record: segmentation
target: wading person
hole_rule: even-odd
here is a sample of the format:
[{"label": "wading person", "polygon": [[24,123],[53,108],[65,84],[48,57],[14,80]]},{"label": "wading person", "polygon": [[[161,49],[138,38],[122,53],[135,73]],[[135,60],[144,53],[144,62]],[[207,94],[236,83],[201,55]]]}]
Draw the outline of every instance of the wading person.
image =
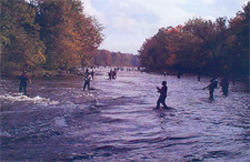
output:
[{"label": "wading person", "polygon": [[179,79],[181,78],[181,74],[182,74],[180,70],[179,69],[177,76],[178,80]]},{"label": "wading person", "polygon": [[227,78],[222,78],[221,83],[220,81],[220,85],[222,89],[223,95],[228,96],[228,94],[229,82]]},{"label": "wading person", "polygon": [[112,68],[108,74],[109,80],[113,79],[112,78],[112,75],[113,73]]},{"label": "wading person", "polygon": [[116,79],[117,75],[117,70],[115,68],[114,71],[112,73],[112,79]]},{"label": "wading person", "polygon": [[212,100],[213,100],[214,96],[213,98],[214,89],[217,88],[218,81],[214,78],[211,80],[210,79],[210,83],[207,87],[203,88],[203,90],[208,89],[209,89],[209,99]]},{"label": "wading person", "polygon": [[93,80],[94,78],[94,71],[92,67],[91,76]]},{"label": "wading person", "polygon": [[87,67],[85,73],[89,73],[89,69]]},{"label": "wading person", "polygon": [[202,74],[199,70],[197,74],[198,75],[197,78],[199,82],[201,80],[201,76]]},{"label": "wading person", "polygon": [[91,74],[90,73],[86,73],[85,76],[84,80],[85,78],[85,80],[83,88],[83,91],[85,91],[87,85],[89,91],[90,89],[90,82],[92,78],[91,79]]},{"label": "wading person", "polygon": [[27,89],[26,91],[27,87],[27,81],[29,80],[30,85],[31,83],[31,81],[29,77],[27,76],[26,71],[23,71],[23,73],[20,77],[19,79],[20,79],[19,89],[19,93],[21,93],[23,88],[24,92],[24,93],[22,94],[27,95]]},{"label": "wading person", "polygon": [[162,82],[162,87],[161,88],[157,87],[157,92],[161,93],[160,94],[159,99],[158,97],[157,105],[155,109],[159,109],[160,108],[160,104],[162,104],[166,110],[168,108],[165,102],[165,101],[167,97],[167,90],[168,92],[167,82],[165,81]]}]

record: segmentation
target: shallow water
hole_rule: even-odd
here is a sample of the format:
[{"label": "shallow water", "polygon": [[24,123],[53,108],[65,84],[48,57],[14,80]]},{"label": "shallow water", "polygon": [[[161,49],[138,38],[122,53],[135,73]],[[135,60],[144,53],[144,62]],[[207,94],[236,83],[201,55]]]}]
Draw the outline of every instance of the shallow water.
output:
[{"label": "shallow water", "polygon": [[[83,77],[71,77],[50,79],[34,80],[32,85],[28,85],[28,91],[29,97],[23,96],[17,93],[18,81],[2,79],[0,99],[1,105],[1,148],[2,160],[11,161],[36,161],[40,160],[47,161],[109,161],[113,162],[122,161],[164,162],[169,161],[225,161],[248,162],[250,155],[250,95],[243,92],[244,86],[239,83],[235,85],[230,85],[229,96],[224,98],[219,89],[215,90],[215,97],[213,101],[208,100],[208,91],[201,89],[207,85],[210,78],[202,78],[201,82],[197,82],[197,78],[190,76],[183,76],[180,80],[175,76],[166,76],[135,72],[119,71],[117,80],[109,81],[107,77],[108,69],[96,69],[96,75],[90,86],[95,90],[82,92]],[[152,110],[156,105],[156,101],[159,95],[156,91],[156,86],[160,86],[163,80],[167,81],[169,86],[167,105],[172,108],[168,110]]]}]

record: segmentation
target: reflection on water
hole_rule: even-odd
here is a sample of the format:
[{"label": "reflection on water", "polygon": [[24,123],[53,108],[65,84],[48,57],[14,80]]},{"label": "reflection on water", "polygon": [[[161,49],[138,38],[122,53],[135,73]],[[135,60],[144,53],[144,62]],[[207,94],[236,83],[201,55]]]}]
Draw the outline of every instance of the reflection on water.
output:
[{"label": "reflection on water", "polygon": [[[239,161],[245,162],[249,161],[250,125],[250,95],[241,91],[243,85],[239,84],[230,87],[229,97],[224,97],[218,88],[215,92],[215,101],[208,100],[208,91],[201,89],[208,84],[209,78],[203,78],[199,83],[195,77],[185,76],[178,80],[176,76],[165,76],[135,72],[119,72],[116,80],[109,81],[107,75],[109,69],[97,69],[95,80],[90,84],[94,90],[82,92],[83,77],[70,77],[47,80],[35,80],[28,88],[29,97],[22,96],[17,93],[18,84],[17,80],[1,80],[1,92],[0,96],[1,106],[1,147],[2,159],[8,161],[23,161],[27,160],[36,161],[40,160],[51,161],[145,161],[151,162],[168,161]],[[163,80],[167,80],[169,89],[167,103],[171,110],[152,110],[156,105],[157,97],[156,86],[160,86]]]}]

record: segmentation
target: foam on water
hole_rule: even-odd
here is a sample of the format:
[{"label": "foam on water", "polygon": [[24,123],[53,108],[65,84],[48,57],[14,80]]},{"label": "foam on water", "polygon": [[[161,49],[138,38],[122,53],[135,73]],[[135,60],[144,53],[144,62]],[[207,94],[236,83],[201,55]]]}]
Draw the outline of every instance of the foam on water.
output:
[{"label": "foam on water", "polygon": [[38,96],[31,98],[33,97],[29,97],[24,95],[19,94],[9,95],[11,94],[7,94],[5,95],[0,95],[0,100],[7,100],[11,102],[19,102],[26,101],[31,102],[37,104],[53,105],[56,105],[60,103],[58,101],[50,100],[50,98],[45,98]]},{"label": "foam on water", "polygon": [[11,134],[5,131],[3,132],[0,131],[0,137],[11,137]]},{"label": "foam on water", "polygon": [[54,120],[54,125],[58,127],[64,127],[68,126],[66,123],[65,118],[63,117],[56,117]]}]

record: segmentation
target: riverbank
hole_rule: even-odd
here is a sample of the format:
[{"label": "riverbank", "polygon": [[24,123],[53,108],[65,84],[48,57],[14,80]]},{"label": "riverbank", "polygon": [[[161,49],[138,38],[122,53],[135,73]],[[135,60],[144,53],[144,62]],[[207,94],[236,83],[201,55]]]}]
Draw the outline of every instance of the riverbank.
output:
[{"label": "riverbank", "polygon": [[[83,72],[75,70],[74,71],[72,70],[63,71],[53,70],[40,70],[36,71],[27,71],[27,75],[33,78],[44,78],[61,77],[77,75],[83,75]],[[12,71],[12,72],[1,74],[1,77],[4,78],[16,78],[22,75],[22,71]]]},{"label": "riverbank", "polygon": [[[48,79],[70,77],[80,76],[84,76],[84,70],[79,70],[59,71],[51,71],[41,70],[43,71],[38,71],[30,72],[26,73],[32,78],[30,79]],[[230,78],[229,76],[229,81],[230,81],[232,85],[238,84],[239,83],[244,85],[244,92],[250,93],[250,77],[246,77],[240,76],[236,77],[231,76]],[[142,73],[155,74],[164,76],[168,75],[169,76],[174,76],[178,77],[178,72],[174,70],[168,70],[164,71],[145,71],[140,73]],[[22,72],[18,71],[14,71],[11,75],[3,75],[0,77],[5,78],[17,79],[17,81],[20,75],[21,77]],[[193,73],[184,73],[180,75],[180,78],[185,77],[196,77],[198,80],[198,75]],[[101,69],[106,69],[108,72],[110,68],[111,67],[101,67],[97,68],[94,68],[94,71]],[[215,76],[211,75],[201,75],[201,80],[208,77],[212,78]],[[139,72],[137,68],[135,66],[132,71],[137,72]],[[217,77],[221,78],[220,76]]]},{"label": "riverbank", "polygon": [[[198,81],[198,77],[199,75],[194,73],[180,73],[178,77],[178,71],[174,70],[157,71],[147,71],[146,69],[145,73],[154,74],[165,76],[175,76],[180,79],[183,77],[196,77]],[[234,85],[238,83],[244,84],[244,91],[250,93],[250,76],[231,76],[233,75],[229,76],[231,77],[227,76],[232,85]],[[200,74],[200,79],[204,78],[208,78],[208,77],[212,78],[216,76],[219,78],[226,77],[222,75],[218,75],[208,74],[206,75],[201,75]]]}]

